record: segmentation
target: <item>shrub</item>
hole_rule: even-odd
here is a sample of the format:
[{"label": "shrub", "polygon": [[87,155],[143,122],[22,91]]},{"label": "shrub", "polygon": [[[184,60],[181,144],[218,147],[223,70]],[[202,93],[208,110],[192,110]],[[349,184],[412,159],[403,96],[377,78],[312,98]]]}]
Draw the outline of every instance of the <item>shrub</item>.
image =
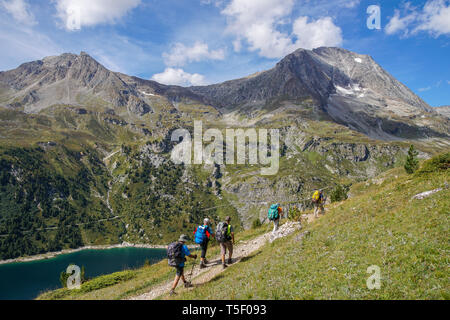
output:
[{"label": "shrub", "polygon": [[260,227],[262,224],[259,218],[256,218],[252,223],[252,229],[256,229]]},{"label": "shrub", "polygon": [[446,170],[450,168],[450,152],[446,152],[448,153],[441,154],[430,159],[424,162],[421,169],[417,171],[417,175],[418,174],[433,172],[442,170]]},{"label": "shrub", "polygon": [[337,185],[332,191],[330,195],[331,201],[332,203],[342,201],[348,199],[348,196],[349,186],[347,186]]},{"label": "shrub", "polygon": [[288,218],[291,220],[298,221],[300,221],[302,213],[298,208],[297,206],[293,206],[292,208],[289,208]]}]

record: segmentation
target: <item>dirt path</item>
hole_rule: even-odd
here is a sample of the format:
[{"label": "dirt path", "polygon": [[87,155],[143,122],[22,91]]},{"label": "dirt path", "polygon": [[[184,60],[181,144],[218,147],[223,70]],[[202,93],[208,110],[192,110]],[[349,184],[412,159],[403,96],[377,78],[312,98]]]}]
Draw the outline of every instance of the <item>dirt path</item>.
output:
[{"label": "dirt path", "polygon": [[[234,246],[233,255],[233,263],[228,266],[234,268],[243,258],[248,256],[259,249],[268,241],[272,241],[279,238],[284,237],[293,232],[301,228],[301,224],[298,222],[287,222],[281,226],[275,234],[271,232],[259,236],[254,239],[240,242],[239,244]],[[195,267],[192,276],[192,283],[195,287],[203,284],[209,281],[223,271],[220,255],[209,261],[208,268],[203,269],[199,269],[198,263]],[[159,297],[169,292],[172,285],[172,279],[171,281],[164,283],[153,288],[150,292],[134,297],[130,298],[130,300],[151,300]],[[185,275],[188,281],[189,280],[190,268],[185,268]],[[178,291],[180,291],[182,285],[181,280],[178,286]]]}]

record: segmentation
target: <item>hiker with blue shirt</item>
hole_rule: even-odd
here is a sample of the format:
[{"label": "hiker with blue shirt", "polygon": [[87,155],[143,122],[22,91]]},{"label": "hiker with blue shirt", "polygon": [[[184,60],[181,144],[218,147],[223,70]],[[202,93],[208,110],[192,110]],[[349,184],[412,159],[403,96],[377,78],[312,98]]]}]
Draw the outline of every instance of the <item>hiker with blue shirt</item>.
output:
[{"label": "hiker with blue shirt", "polygon": [[207,218],[205,218],[203,222],[203,225],[199,226],[194,232],[195,238],[195,243],[199,244],[201,249],[201,258],[200,269],[206,268],[206,264],[208,263],[206,259],[206,254],[209,240],[210,236],[214,236],[215,235],[213,231],[211,229],[209,225],[211,221]]},{"label": "hiker with blue shirt", "polygon": [[187,256],[191,258],[196,259],[198,255],[191,255],[191,254],[188,248],[185,244],[189,240],[187,236],[183,234],[180,237],[178,241],[170,244],[168,248],[168,261],[169,265],[176,268],[176,274],[174,282],[171,290],[170,295],[176,294],[175,289],[177,286],[180,279],[181,278],[186,288],[193,287],[193,285],[189,282],[187,282],[184,276],[184,268],[186,259],[185,257]]}]

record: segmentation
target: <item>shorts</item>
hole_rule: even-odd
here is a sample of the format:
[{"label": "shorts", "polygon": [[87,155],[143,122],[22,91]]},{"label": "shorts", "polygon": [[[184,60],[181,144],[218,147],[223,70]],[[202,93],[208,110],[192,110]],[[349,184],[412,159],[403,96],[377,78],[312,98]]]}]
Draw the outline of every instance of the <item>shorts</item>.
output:
[{"label": "shorts", "polygon": [[179,276],[183,275],[184,270],[184,266],[177,266],[175,267],[176,269],[176,275]]},{"label": "shorts", "polygon": [[233,250],[233,246],[231,241],[227,241],[223,243],[220,243],[221,253],[221,255],[225,255],[228,248],[229,253],[231,253],[232,255]]}]

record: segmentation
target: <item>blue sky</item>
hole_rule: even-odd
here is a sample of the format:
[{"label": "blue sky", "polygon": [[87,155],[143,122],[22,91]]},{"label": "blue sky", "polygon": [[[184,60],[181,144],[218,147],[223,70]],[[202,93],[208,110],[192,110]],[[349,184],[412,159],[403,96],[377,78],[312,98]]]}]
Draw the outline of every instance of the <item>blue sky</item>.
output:
[{"label": "blue sky", "polygon": [[[338,46],[363,54],[369,54],[384,68],[432,106],[450,105],[450,0],[396,1],[354,0],[124,0],[0,0],[0,39],[2,46],[0,53],[0,71],[17,67],[21,63],[67,52],[77,53],[85,51],[107,67],[113,70],[169,84],[191,85],[215,83],[241,77],[273,67],[282,57],[300,47],[309,49],[319,46]],[[367,8],[371,5],[377,5],[380,9],[381,29],[368,29],[367,24],[368,15]]]}]

